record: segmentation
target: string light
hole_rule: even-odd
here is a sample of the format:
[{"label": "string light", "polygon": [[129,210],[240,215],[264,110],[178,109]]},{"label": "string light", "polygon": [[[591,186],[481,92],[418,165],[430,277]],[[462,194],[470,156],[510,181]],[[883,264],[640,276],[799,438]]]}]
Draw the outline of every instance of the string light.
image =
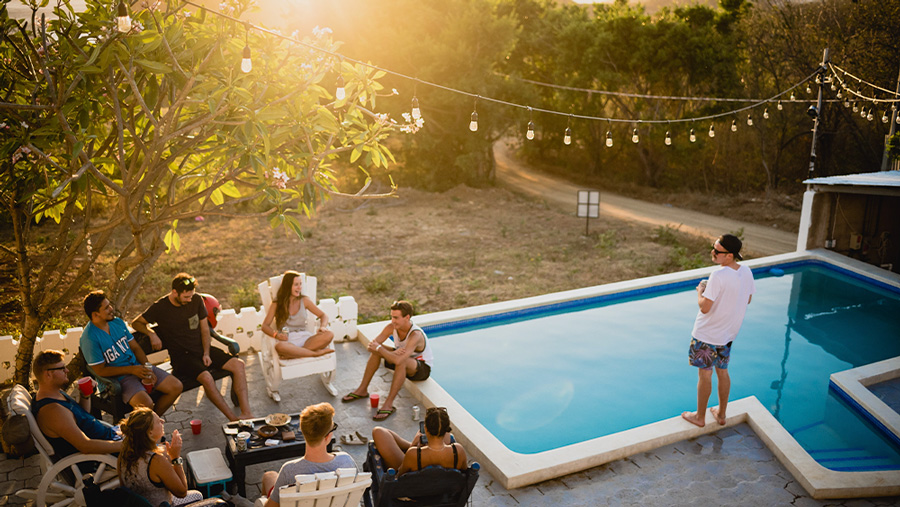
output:
[{"label": "string light", "polygon": [[769,119],[770,117],[768,110],[768,108],[766,107],[763,114],[763,118],[765,119]]},{"label": "string light", "polygon": [[346,99],[346,93],[344,79],[340,73],[337,78],[336,85],[335,98],[340,101]]},{"label": "string light", "polygon": [[748,126],[752,126],[753,124],[753,122],[751,114],[748,114],[747,117],[747,124]]},{"label": "string light", "polygon": [[131,31],[132,27],[132,21],[129,15],[128,10],[126,6],[122,0],[120,0],[117,6],[117,30],[122,33],[126,33]]},{"label": "string light", "polygon": [[411,102],[411,114],[413,119],[417,120],[421,118],[421,112],[419,106],[419,102],[415,94]]},{"label": "string light", "polygon": [[731,127],[731,131],[733,132],[737,132],[737,126],[736,119],[733,119]]},{"label": "string light", "polygon": [[870,107],[866,116],[866,119],[869,121],[874,121],[873,108]]},{"label": "string light", "polygon": [[473,111],[470,118],[469,129],[472,132],[477,132],[478,128],[477,102],[477,96],[473,105]]},{"label": "string light", "polygon": [[783,106],[781,101],[779,100],[777,103],[777,110],[779,111],[783,110]]},{"label": "string light", "polygon": [[249,73],[252,69],[251,53],[250,50],[249,45],[245,43],[245,47],[244,47],[242,55],[241,70],[245,73]]},{"label": "string light", "polygon": [[807,94],[812,94],[812,90],[810,85],[807,82],[806,89],[807,90],[805,90]]},{"label": "string light", "polygon": [[664,141],[666,146],[670,146],[672,145],[672,141],[670,133],[667,129],[665,137],[665,141]]},{"label": "string light", "polygon": [[571,116],[570,114],[569,121],[568,123],[567,121],[567,126],[564,133],[564,137],[563,141],[565,145],[570,145],[572,141],[571,136],[572,132],[570,126]]},{"label": "string light", "polygon": [[714,125],[711,125],[709,130],[708,134],[710,138],[714,138],[715,136],[715,134]]},{"label": "string light", "polygon": [[862,118],[866,118],[867,114],[867,111],[865,107],[864,106],[861,110],[860,115]]},{"label": "string light", "polygon": [[854,113],[859,112],[859,106],[857,101],[853,101],[852,108],[852,110]]},{"label": "string light", "polygon": [[530,106],[528,109],[530,116],[529,121],[527,125],[526,138],[529,140],[533,140],[535,136],[533,119],[533,111]]},{"label": "string light", "polygon": [[611,123],[608,119],[608,130],[606,136],[606,146],[610,148],[613,146],[613,140],[611,132]]},{"label": "string light", "polygon": [[794,101],[796,100],[794,92],[792,92],[790,96],[790,101]]},{"label": "string light", "polygon": [[693,128],[691,128],[690,131],[689,135],[689,139],[691,143],[695,143],[696,141],[696,137],[695,132]]},{"label": "string light", "polygon": [[845,97],[844,100],[843,104],[845,108],[850,108],[851,104],[850,99]]},{"label": "string light", "polygon": [[837,90],[836,97],[838,98],[842,98],[842,90],[838,89],[840,90]]},{"label": "string light", "polygon": [[885,124],[889,122],[889,119],[887,114],[887,110],[885,110],[881,119],[882,123],[886,123]]},{"label": "string light", "polygon": [[633,129],[632,142],[636,144],[639,143],[639,138],[638,129],[636,128]]}]

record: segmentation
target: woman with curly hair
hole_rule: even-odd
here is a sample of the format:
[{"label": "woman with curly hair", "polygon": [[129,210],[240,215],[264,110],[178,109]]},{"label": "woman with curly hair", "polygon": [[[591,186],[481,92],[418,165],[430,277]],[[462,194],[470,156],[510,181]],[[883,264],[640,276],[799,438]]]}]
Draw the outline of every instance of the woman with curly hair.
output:
[{"label": "woman with curly hair", "polygon": [[393,431],[382,427],[374,427],[373,432],[373,439],[377,450],[384,460],[387,467],[397,469],[398,476],[410,471],[416,471],[431,465],[463,470],[467,468],[467,457],[463,446],[452,440],[450,422],[446,407],[431,407],[426,410],[425,423],[425,435],[426,443],[421,442],[422,433],[417,433],[412,442],[406,441]]},{"label": "woman with curly hair", "polygon": [[[275,299],[267,310],[267,314],[261,326],[263,333],[277,340],[275,348],[281,358],[288,359],[319,356],[334,352],[334,350],[326,347],[331,343],[334,333],[326,329],[328,324],[328,316],[316,306],[310,298],[302,294],[302,278],[299,272],[289,270],[284,273]],[[320,330],[313,334],[307,328],[307,310],[320,319]]]},{"label": "woman with curly hair", "polygon": [[187,489],[187,482],[183,465],[184,460],[181,456],[182,440],[177,429],[173,431],[171,442],[166,442],[164,451],[160,449],[159,444],[164,434],[164,420],[151,409],[146,407],[134,409],[120,424],[120,430],[123,436],[122,449],[118,458],[118,473],[122,484],[143,497],[153,506],[157,506],[164,502],[174,505],[182,505],[203,499],[199,491]]}]

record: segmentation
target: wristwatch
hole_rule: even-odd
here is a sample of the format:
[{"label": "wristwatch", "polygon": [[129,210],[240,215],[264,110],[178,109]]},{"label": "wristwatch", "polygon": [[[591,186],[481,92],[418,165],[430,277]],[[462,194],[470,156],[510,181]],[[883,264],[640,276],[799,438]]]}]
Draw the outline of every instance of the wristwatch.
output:
[{"label": "wristwatch", "polygon": [[172,459],[171,462],[172,465],[183,465],[184,461],[184,458],[182,457],[177,457],[179,458]]}]

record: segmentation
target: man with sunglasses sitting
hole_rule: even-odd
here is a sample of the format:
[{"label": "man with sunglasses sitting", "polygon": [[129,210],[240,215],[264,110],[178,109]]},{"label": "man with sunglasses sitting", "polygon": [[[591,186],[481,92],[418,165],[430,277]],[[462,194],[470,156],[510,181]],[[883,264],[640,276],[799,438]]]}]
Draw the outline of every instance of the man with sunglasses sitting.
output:
[{"label": "man with sunglasses sitting", "polygon": [[333,422],[334,408],[328,403],[322,403],[315,405],[307,406],[300,414],[300,429],[306,443],[304,457],[284,463],[277,474],[273,471],[265,472],[262,479],[262,490],[268,497],[265,503],[265,507],[278,507],[280,500],[279,488],[295,483],[294,477],[297,475],[321,473],[334,471],[340,468],[356,468],[356,464],[351,456],[345,452],[329,453],[327,447],[331,440],[332,435],[338,426]]},{"label": "man with sunglasses sitting", "polygon": [[59,350],[47,350],[36,353],[32,367],[38,386],[31,408],[40,429],[53,448],[58,459],[80,452],[87,454],[107,454],[120,452],[122,444],[121,438],[112,427],[93,417],[90,413],[90,397],[81,397],[79,389],[80,402],[77,402],[63,391],[71,384],[67,375],[68,370],[63,360],[65,355]]},{"label": "man with sunglasses sitting", "polygon": [[692,332],[692,338],[689,350],[689,363],[699,369],[697,411],[681,413],[685,420],[702,428],[705,424],[707,404],[711,392],[713,367],[717,373],[719,406],[710,410],[719,425],[726,425],[726,411],[730,388],[730,378],[728,368],[732,343],[741,327],[747,308],[755,291],[753,275],[749,268],[738,264],[736,260],[743,260],[740,251],[743,243],[735,235],[725,234],[718,238],[712,247],[711,260],[720,267],[711,273],[708,280],[701,281],[696,288],[699,309]]},{"label": "man with sunglasses sitting", "polygon": [[[196,379],[203,387],[206,395],[221,412],[231,421],[254,418],[250,410],[244,362],[240,359],[229,355],[217,347],[211,347],[211,338],[206,307],[201,296],[195,292],[196,280],[188,273],[180,273],[173,279],[171,292],[155,302],[132,322],[133,329],[149,336],[153,350],[161,350],[164,341],[173,367],[173,375],[181,380]],[[225,370],[231,374],[241,413],[236,416],[217,389],[213,376],[209,371],[210,367]],[[153,323],[157,324],[155,328],[148,327]]]}]

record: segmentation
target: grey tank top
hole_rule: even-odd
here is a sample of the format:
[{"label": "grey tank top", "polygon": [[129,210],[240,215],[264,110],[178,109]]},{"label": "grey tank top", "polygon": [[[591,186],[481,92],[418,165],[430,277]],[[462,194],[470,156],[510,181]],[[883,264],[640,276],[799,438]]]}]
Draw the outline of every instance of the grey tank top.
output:
[{"label": "grey tank top", "polygon": [[[124,485],[145,498],[151,505],[157,506],[165,502],[172,504],[174,495],[166,489],[162,483],[156,483],[150,480],[149,475],[149,465],[150,459],[157,453],[148,453],[145,457],[139,460],[136,465],[131,467],[126,470],[120,470],[120,476],[121,480]],[[166,459],[161,456],[157,456],[156,459]]]},{"label": "grey tank top", "polygon": [[303,300],[301,299],[300,308],[296,314],[289,315],[285,323],[286,326],[290,332],[303,331],[307,331],[307,312]]}]

